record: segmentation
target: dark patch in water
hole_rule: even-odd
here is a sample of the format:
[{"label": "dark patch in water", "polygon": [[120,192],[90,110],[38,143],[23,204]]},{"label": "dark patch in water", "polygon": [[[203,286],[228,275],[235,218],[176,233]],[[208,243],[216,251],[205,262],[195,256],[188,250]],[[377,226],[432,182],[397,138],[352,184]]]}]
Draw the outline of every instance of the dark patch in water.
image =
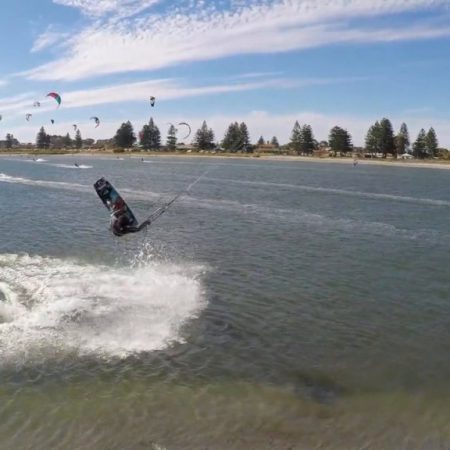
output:
[{"label": "dark patch in water", "polygon": [[349,390],[338,383],[330,377],[324,374],[298,373],[295,375],[296,381],[294,391],[300,395],[306,395],[315,401],[325,404],[330,404],[338,397],[343,395]]}]

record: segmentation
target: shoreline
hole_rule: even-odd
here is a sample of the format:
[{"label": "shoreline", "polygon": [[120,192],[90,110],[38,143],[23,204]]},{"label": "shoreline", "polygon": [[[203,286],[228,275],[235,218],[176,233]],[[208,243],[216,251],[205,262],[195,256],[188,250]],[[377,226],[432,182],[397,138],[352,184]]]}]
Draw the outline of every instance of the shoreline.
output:
[{"label": "shoreline", "polygon": [[[173,153],[149,152],[134,152],[116,153],[100,151],[88,151],[90,152],[64,153],[39,153],[39,154],[20,152],[0,152],[0,157],[9,157],[13,156],[20,157],[37,157],[41,158],[54,156],[89,157],[96,157],[101,156],[113,159],[123,158],[124,159],[131,159],[151,157],[166,158],[209,158],[218,159],[247,160],[275,161],[280,162],[294,162],[342,164],[353,165],[353,157],[322,158],[290,155],[262,155],[256,156],[253,154],[236,154],[232,153],[226,154]],[[442,160],[433,160],[429,161],[423,160],[397,160],[389,159],[385,160],[377,159],[357,159],[359,166],[371,165],[393,167],[441,169],[450,170],[450,161]]]}]

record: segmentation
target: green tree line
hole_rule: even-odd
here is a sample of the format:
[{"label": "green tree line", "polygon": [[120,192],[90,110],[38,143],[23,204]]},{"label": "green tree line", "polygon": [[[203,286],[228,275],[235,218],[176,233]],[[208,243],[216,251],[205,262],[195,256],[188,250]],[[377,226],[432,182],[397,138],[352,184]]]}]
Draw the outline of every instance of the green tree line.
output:
[{"label": "green tree line", "polygon": [[[257,148],[281,149],[301,155],[311,155],[318,150],[330,153],[335,156],[348,154],[354,150],[351,134],[345,129],[335,125],[330,131],[327,139],[319,142],[315,138],[312,126],[308,124],[300,124],[297,120],[292,129],[289,142],[281,147],[276,136],[272,137],[269,142],[261,135],[254,146],[251,141],[250,132],[245,122],[234,122],[229,125],[221,142],[215,142],[215,133],[204,121],[201,127],[194,133],[191,139],[194,146],[200,150],[211,150],[217,148],[230,152],[252,152]],[[365,138],[365,152],[375,156],[381,155],[386,158],[389,154],[395,157],[408,153],[421,159],[439,156],[442,151],[439,147],[438,139],[435,131],[432,127],[426,132],[423,128],[419,133],[415,141],[411,143],[407,125],[403,123],[396,134],[389,119],[383,118],[370,126]],[[170,125],[163,145],[160,129],[151,117],[149,122],[143,126],[140,132],[136,135],[131,121],[124,122],[117,131],[113,139],[114,144],[120,148],[132,148],[137,142],[143,150],[161,150],[164,145],[165,150],[174,151],[179,144],[177,130],[174,125]],[[58,143],[67,148],[82,148],[84,142],[78,129],[73,140],[68,133],[65,137],[60,137]],[[49,148],[52,143],[52,137],[46,134],[45,130],[42,126],[36,138],[36,147],[41,148]],[[13,137],[8,133],[6,142],[10,147]]]}]

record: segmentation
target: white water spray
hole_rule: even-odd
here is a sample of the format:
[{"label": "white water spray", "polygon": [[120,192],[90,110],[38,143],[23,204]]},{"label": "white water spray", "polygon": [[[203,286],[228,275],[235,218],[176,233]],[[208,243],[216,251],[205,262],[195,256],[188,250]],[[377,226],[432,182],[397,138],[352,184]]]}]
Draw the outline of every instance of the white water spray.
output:
[{"label": "white water spray", "polygon": [[130,268],[116,268],[94,265],[84,265],[77,262],[36,256],[6,254],[0,256],[0,289],[3,294],[0,299],[0,361],[37,353],[40,357],[57,352],[76,351],[82,354],[93,354],[108,357],[124,357],[134,353],[145,352],[163,349],[175,342],[183,342],[182,326],[191,319],[197,317],[205,304],[199,279],[202,268],[143,262]]}]

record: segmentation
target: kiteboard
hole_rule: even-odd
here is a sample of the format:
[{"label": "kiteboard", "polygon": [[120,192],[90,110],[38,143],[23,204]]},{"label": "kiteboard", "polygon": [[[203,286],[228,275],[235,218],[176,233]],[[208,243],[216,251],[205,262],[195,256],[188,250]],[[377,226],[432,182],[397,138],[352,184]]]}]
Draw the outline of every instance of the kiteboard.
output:
[{"label": "kiteboard", "polygon": [[138,227],[138,222],[131,210],[123,199],[113,186],[104,178],[100,178],[94,185],[95,190],[105,206],[118,220],[126,217],[128,226]]}]

